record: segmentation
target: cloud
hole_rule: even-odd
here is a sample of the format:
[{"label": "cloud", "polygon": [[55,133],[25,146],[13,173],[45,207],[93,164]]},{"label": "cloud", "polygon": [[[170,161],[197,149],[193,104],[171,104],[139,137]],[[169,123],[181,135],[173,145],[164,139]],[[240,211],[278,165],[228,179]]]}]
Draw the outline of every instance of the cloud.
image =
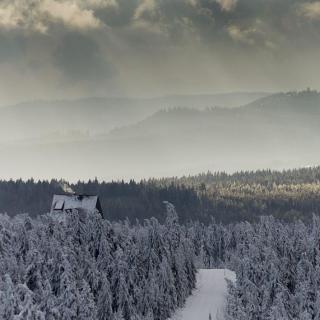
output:
[{"label": "cloud", "polygon": [[116,0],[89,0],[85,3],[79,0],[66,0],[62,1],[54,0],[43,0],[39,1],[33,0],[17,0],[10,2],[5,0],[0,3],[0,30],[26,30],[31,32],[33,31],[43,33],[47,32],[52,24],[62,24],[67,28],[74,29],[85,30],[98,28],[102,26],[101,21],[96,17],[95,17],[93,8],[116,6]]},{"label": "cloud", "polygon": [[[68,88],[72,87],[74,96],[89,92],[103,92],[112,87],[124,91],[126,95],[143,95],[147,92],[156,95],[179,92],[201,92],[213,90],[240,90],[246,85],[264,90],[282,83],[304,83],[305,78],[309,85],[320,82],[317,70],[320,45],[320,0],[178,0],[0,0],[0,100],[14,87],[16,92],[12,99],[19,99],[26,96],[26,78],[35,82],[32,88],[41,87],[42,96],[69,95]],[[307,72],[292,73],[302,64]]]},{"label": "cloud", "polygon": [[59,23],[63,23],[67,27],[74,29],[84,30],[89,29],[93,29],[97,28],[101,26],[101,22],[94,16],[93,10],[84,9],[80,8],[76,2],[71,1],[61,2],[53,0],[43,0],[38,9],[42,19],[44,20],[47,16],[47,21],[51,21]]},{"label": "cloud", "polygon": [[240,27],[236,25],[232,25],[227,28],[230,37],[235,41],[247,44],[252,45],[256,44],[257,39],[262,35],[262,32],[254,26],[252,26],[248,28],[240,28]]},{"label": "cloud", "polygon": [[118,8],[119,6],[117,0],[84,0],[81,2],[82,6],[89,8],[94,9],[115,8]]},{"label": "cloud", "polygon": [[232,39],[236,41],[245,42],[251,44],[254,42],[252,41],[254,40],[250,39],[250,35],[251,31],[249,30],[241,30],[239,26],[233,25],[232,25],[227,28],[229,34]]},{"label": "cloud", "polygon": [[301,8],[300,13],[306,18],[312,20],[320,20],[320,2],[318,1],[314,2],[310,2],[302,4],[300,8]]},{"label": "cloud", "polygon": [[21,0],[13,1],[4,0],[0,2],[0,31],[10,31],[18,29],[23,30],[30,30],[28,29],[37,30],[42,30],[41,22],[36,20],[34,11],[32,10],[33,2],[32,0],[28,3]]},{"label": "cloud", "polygon": [[227,11],[227,12],[230,11],[234,10],[237,4],[238,0],[216,0],[219,5],[220,5],[222,10]]},{"label": "cloud", "polygon": [[73,82],[91,82],[94,84],[102,79],[107,79],[112,76],[114,71],[97,42],[93,39],[90,36],[76,33],[68,33],[60,41],[54,53],[54,61],[57,67],[63,72],[66,77],[68,83],[71,79]]},{"label": "cloud", "polygon": [[196,7],[199,3],[199,1],[197,0],[186,0],[186,3],[194,7]]},{"label": "cloud", "polygon": [[154,14],[155,11],[157,6],[156,5],[156,0],[141,0],[134,13],[134,19],[138,19],[142,17],[143,17],[144,14]]},{"label": "cloud", "polygon": [[9,30],[17,28],[18,25],[22,18],[20,14],[17,12],[16,11],[13,5],[9,5],[5,7],[0,7],[0,28],[8,29]]}]

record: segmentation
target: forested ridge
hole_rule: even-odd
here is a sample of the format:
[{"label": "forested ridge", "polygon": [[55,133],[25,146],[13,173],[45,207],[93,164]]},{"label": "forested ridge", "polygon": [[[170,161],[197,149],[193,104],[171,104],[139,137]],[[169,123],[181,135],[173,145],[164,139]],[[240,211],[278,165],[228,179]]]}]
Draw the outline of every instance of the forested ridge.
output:
[{"label": "forested ridge", "polygon": [[[286,221],[301,219],[305,221],[310,221],[313,214],[320,215],[320,167],[313,167],[282,171],[265,170],[248,172],[239,172],[232,174],[222,173],[209,173],[179,178],[153,179],[136,182],[132,180],[128,182],[100,182],[96,180],[71,184],[70,186],[76,193],[99,194],[105,217],[110,220],[122,220],[128,218],[132,221],[153,217],[157,217],[161,222],[165,219],[163,201],[168,201],[174,204],[180,215],[180,219],[182,223],[194,220],[208,223],[213,219],[218,222],[226,223],[245,220],[250,221],[257,221],[260,216],[271,215]],[[53,194],[63,193],[61,185],[66,182],[54,180],[49,181],[19,180],[14,181],[0,181],[0,212],[7,212],[10,216],[20,213],[30,212],[33,216],[49,211]]]}]

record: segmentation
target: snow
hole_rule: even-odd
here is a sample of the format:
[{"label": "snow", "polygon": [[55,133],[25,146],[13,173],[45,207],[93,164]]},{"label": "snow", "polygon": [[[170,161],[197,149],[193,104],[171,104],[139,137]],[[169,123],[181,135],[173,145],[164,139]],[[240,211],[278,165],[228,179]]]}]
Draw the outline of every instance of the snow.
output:
[{"label": "snow", "polygon": [[223,315],[222,317],[227,291],[226,278],[235,282],[235,273],[226,269],[199,269],[197,276],[197,283],[196,288],[191,296],[187,300],[184,308],[177,310],[170,320],[196,320],[194,319],[208,320],[211,313],[211,320],[223,320]]},{"label": "snow", "polygon": [[54,195],[52,203],[51,212],[59,211],[63,210],[82,209],[90,211],[94,211],[97,207],[98,197],[96,196],[80,195]]}]

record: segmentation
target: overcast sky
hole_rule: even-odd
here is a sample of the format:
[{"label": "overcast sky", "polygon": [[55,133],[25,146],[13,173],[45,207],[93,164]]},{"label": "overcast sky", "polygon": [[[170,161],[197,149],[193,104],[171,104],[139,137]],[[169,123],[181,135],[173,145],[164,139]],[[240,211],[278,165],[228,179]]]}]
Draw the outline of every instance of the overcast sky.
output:
[{"label": "overcast sky", "polygon": [[320,1],[286,0],[0,0],[0,104],[14,103],[20,100],[73,98],[100,95],[149,97],[170,94],[189,94],[240,91],[281,90],[298,89],[307,87],[320,88]]}]

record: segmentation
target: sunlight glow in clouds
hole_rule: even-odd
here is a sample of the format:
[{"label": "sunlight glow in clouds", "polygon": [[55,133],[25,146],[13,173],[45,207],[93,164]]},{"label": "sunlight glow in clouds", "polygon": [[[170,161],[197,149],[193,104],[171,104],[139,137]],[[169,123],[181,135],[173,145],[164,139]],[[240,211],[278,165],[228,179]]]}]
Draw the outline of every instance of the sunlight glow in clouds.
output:
[{"label": "sunlight glow in clouds", "polygon": [[88,95],[115,95],[134,96],[232,91],[297,89],[309,86],[320,88],[318,57],[320,53],[320,1],[276,0],[122,0],[1,0],[0,5],[0,82],[2,90],[0,94],[0,104],[37,98],[72,98]]},{"label": "sunlight glow in clouds", "polygon": [[234,9],[235,9],[235,8],[237,4],[238,0],[216,0],[220,5],[222,9],[222,10],[226,11],[230,11]]},{"label": "sunlight glow in clouds", "polygon": [[100,26],[100,22],[94,15],[93,10],[82,9],[78,6],[76,2],[60,2],[53,0],[44,0],[39,7],[39,13],[42,15],[47,15],[49,20],[52,19],[53,21],[62,22],[65,26],[77,29],[86,29],[97,28]]},{"label": "sunlight glow in clouds", "polygon": [[312,20],[320,20],[320,2],[312,2],[308,3],[305,3],[301,5],[301,11],[304,16]]}]

